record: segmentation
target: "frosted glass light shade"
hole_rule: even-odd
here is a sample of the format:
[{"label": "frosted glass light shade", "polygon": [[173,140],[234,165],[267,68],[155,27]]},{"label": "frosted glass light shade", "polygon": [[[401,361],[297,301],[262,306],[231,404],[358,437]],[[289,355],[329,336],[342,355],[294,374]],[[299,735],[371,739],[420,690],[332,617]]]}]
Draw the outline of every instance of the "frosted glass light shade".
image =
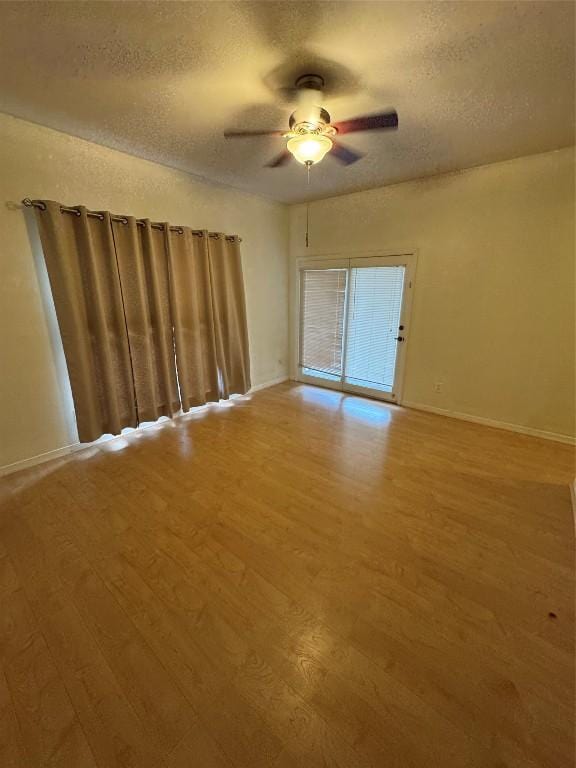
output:
[{"label": "frosted glass light shade", "polygon": [[327,136],[318,134],[302,134],[289,139],[287,143],[287,149],[290,151],[297,161],[303,164],[320,162],[325,155],[333,146],[332,142]]}]

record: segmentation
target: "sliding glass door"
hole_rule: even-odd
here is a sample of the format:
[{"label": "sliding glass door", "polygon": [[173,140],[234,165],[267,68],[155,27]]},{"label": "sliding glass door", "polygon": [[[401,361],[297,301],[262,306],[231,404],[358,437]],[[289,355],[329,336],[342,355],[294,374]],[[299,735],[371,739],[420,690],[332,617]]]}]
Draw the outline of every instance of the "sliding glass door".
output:
[{"label": "sliding glass door", "polygon": [[413,256],[385,257],[310,262],[300,267],[300,293],[299,380],[394,401],[399,400],[407,332],[409,302],[413,281]]}]

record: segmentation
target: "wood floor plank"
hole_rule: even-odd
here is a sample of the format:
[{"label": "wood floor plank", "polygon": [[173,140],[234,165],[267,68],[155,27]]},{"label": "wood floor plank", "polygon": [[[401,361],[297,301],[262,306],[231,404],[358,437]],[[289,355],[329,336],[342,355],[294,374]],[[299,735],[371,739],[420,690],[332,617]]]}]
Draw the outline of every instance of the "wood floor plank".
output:
[{"label": "wood floor plank", "polygon": [[17,768],[189,768],[308,768],[315,766],[370,768],[571,768],[574,761],[574,531],[568,489],[574,470],[574,450],[566,446],[306,386],[286,384],[218,406],[3,479],[0,483],[0,687],[0,763]]},{"label": "wood floor plank", "polygon": [[230,761],[200,724],[196,724],[166,759],[161,768],[190,768],[197,765],[203,768],[232,768],[233,764]]},{"label": "wood floor plank", "polygon": [[[164,750],[173,746],[182,738],[196,718],[194,711],[187,704],[176,683],[169,677],[112,594],[89,563],[70,533],[69,526],[71,514],[65,515],[70,506],[69,498],[58,489],[47,489],[41,505],[30,503],[24,510],[27,520],[51,556],[53,568],[70,602],[83,621],[141,722],[151,748]],[[60,606],[51,605],[52,610]]]},{"label": "wood floor plank", "polygon": [[5,768],[20,768],[30,762],[23,740],[7,680],[2,669],[0,667],[0,764]]},{"label": "wood floor plank", "polygon": [[19,553],[18,570],[41,629],[51,649],[53,657],[93,752],[99,764],[113,768],[137,768],[156,765],[163,755],[151,745],[145,751],[142,746],[148,739],[142,724],[137,717],[96,642],[85,626],[78,611],[65,590],[46,579],[46,571],[36,565],[41,562],[41,544],[24,519],[13,522],[10,540]]},{"label": "wood floor plank", "polygon": [[[8,690],[12,698],[14,709],[20,728],[19,732],[13,727],[12,733],[18,734],[18,741],[14,746],[15,750],[25,749],[27,757],[23,765],[29,764],[35,767],[75,765],[79,768],[96,768],[97,764],[56,667],[44,637],[38,627],[23,591],[19,589],[8,593],[4,589],[0,604],[0,654]],[[13,583],[14,577],[9,575],[9,582]]]}]

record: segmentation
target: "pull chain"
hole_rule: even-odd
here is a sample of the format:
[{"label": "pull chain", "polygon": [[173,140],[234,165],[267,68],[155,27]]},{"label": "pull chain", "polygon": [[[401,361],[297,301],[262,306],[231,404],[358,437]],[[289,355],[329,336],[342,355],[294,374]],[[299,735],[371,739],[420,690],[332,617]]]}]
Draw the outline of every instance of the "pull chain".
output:
[{"label": "pull chain", "polygon": [[[305,243],[307,249],[309,246],[309,202],[307,199],[306,208],[306,234]],[[310,168],[312,164],[311,162],[306,162],[307,176],[307,186],[310,187]]]}]

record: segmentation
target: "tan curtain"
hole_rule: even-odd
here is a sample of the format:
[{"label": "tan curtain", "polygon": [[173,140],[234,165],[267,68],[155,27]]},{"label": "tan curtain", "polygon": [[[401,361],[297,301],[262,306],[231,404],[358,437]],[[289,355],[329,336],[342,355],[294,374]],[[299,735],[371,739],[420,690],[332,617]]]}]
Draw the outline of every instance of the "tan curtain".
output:
[{"label": "tan curtain", "polygon": [[179,381],[183,410],[219,399],[218,370],[214,324],[214,315],[211,291],[208,240],[207,235],[199,236],[184,226],[181,234],[174,230],[168,233],[168,255],[171,283],[172,312]]},{"label": "tan curtain", "polygon": [[239,244],[236,238],[219,237],[208,236],[208,245],[211,279],[213,311],[218,366],[220,371],[220,397],[226,398],[231,394],[244,394],[250,387],[250,368],[246,310],[242,268]]},{"label": "tan curtain", "polygon": [[75,407],[79,436],[82,442],[91,441],[106,433],[117,434],[124,426],[137,426],[137,418],[128,341],[110,219],[107,213],[89,217],[85,208],[80,206],[77,214],[62,214],[58,203],[45,201],[45,210],[35,209],[64,349]]},{"label": "tan curtain", "polygon": [[80,440],[91,441],[106,433],[116,434],[126,427],[184,410],[237,393],[242,394],[250,388],[249,355],[245,300],[240,252],[237,238],[126,217],[112,216],[107,212],[89,212],[83,207],[65,209],[52,201],[36,201],[36,212],[70,376]]},{"label": "tan curtain", "polygon": [[161,416],[171,416],[181,408],[176,371],[171,310],[168,263],[166,256],[166,239],[170,228],[165,224],[162,229],[152,227],[148,219],[137,224],[136,219],[128,216],[122,220],[117,217],[112,221],[112,227],[123,295],[124,308],[133,368],[134,385],[139,421],[154,421]]}]

